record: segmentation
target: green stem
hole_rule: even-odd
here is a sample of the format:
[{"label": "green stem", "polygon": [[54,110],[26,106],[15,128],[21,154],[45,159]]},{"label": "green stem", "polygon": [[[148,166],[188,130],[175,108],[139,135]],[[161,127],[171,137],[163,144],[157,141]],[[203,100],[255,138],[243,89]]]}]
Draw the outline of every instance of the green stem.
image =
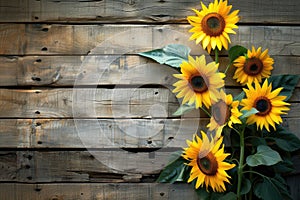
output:
[{"label": "green stem", "polygon": [[216,46],[215,51],[215,63],[219,63],[219,51]]},{"label": "green stem", "polygon": [[228,64],[224,72],[224,74],[226,74],[231,65],[232,64]]},{"label": "green stem", "polygon": [[210,118],[211,116],[211,115],[205,108],[201,107],[200,107]]},{"label": "green stem", "polygon": [[245,147],[244,140],[244,136],[245,124],[243,128],[243,129],[240,133],[240,158],[238,168],[238,182],[237,195],[239,200],[241,200],[241,191],[242,179],[244,163],[243,164],[244,160],[244,155]]}]

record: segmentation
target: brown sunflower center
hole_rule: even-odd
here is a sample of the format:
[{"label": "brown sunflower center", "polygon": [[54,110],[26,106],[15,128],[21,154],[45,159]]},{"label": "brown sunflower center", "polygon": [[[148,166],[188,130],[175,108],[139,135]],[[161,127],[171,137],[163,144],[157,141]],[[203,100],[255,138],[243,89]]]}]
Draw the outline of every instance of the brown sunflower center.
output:
[{"label": "brown sunflower center", "polygon": [[210,152],[205,156],[206,157],[200,158],[198,156],[197,160],[197,164],[200,170],[206,175],[215,175],[217,172],[218,167],[218,163],[215,156]]},{"label": "brown sunflower center", "polygon": [[222,125],[227,122],[231,114],[231,112],[228,105],[222,100],[219,100],[212,108],[212,115],[215,121],[220,125]]},{"label": "brown sunflower center", "polygon": [[224,19],[220,14],[216,13],[210,13],[203,17],[203,18],[201,22],[202,29],[205,34],[206,32],[206,35],[213,36],[218,36],[222,34],[225,28],[225,26],[226,24]]},{"label": "brown sunflower center", "polygon": [[197,92],[201,93],[206,91],[208,89],[207,84],[207,82],[203,76],[199,75],[195,75],[190,78],[189,82],[191,85],[194,91]]},{"label": "brown sunflower center", "polygon": [[251,58],[247,60],[243,68],[244,72],[249,75],[251,76],[255,76],[259,74],[260,74],[263,69],[263,64],[261,60],[257,58]]},{"label": "brown sunflower center", "polygon": [[272,109],[272,105],[269,99],[263,96],[258,98],[257,98],[254,103],[254,107],[259,111],[256,115],[263,116],[267,115],[271,110]]}]

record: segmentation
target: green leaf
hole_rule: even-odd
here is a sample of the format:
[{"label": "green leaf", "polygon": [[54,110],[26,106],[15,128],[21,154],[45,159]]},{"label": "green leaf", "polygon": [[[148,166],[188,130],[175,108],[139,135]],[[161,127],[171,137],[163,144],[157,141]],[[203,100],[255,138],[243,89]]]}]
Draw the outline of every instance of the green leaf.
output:
[{"label": "green leaf", "polygon": [[[157,180],[157,182],[166,183],[174,183],[178,178],[183,179],[181,178],[186,177],[184,173],[187,172],[186,166],[184,163],[186,162],[184,158],[181,156],[169,163],[167,165],[162,171],[160,174],[160,175]],[[177,154],[178,152],[174,153]],[[174,157],[175,159],[175,156]]]},{"label": "green leaf", "polygon": [[249,192],[251,188],[251,184],[250,180],[244,177],[242,180],[241,194],[243,195],[248,193]]},{"label": "green leaf", "polygon": [[234,97],[234,101],[239,100],[237,101],[241,101],[245,96],[245,92],[243,90],[240,94]]},{"label": "green leaf", "polygon": [[[212,195],[203,188],[201,187],[195,190],[199,199],[204,200],[209,200],[211,199],[210,196]],[[195,187],[196,181],[191,182],[194,183],[193,187]]]},{"label": "green leaf", "polygon": [[275,178],[263,177],[263,181],[258,183],[254,185],[254,194],[258,197],[265,200],[273,200],[292,199],[290,195],[287,190],[287,187],[284,180],[278,175],[276,175]]},{"label": "green leaf", "polygon": [[294,89],[296,86],[299,80],[300,76],[298,75],[275,75],[277,76],[272,76],[268,78],[268,82],[273,84],[272,85],[273,90],[280,87],[283,87],[279,95],[288,97],[284,100],[287,100],[292,96]]},{"label": "green leaf", "polygon": [[190,52],[190,48],[186,46],[178,44],[170,44],[160,49],[157,49],[150,51],[139,53],[139,55],[150,58],[161,64],[166,64],[173,67],[178,68],[179,68],[182,62],[188,60],[188,56]]},{"label": "green leaf", "polygon": [[228,52],[230,61],[230,63],[233,63],[234,60],[240,56],[242,56],[246,54],[247,53],[247,49],[245,47],[238,45],[234,45],[236,46],[231,47]]},{"label": "green leaf", "polygon": [[259,112],[256,108],[252,108],[249,110],[243,110],[242,113],[241,119],[246,118],[250,116]]},{"label": "green leaf", "polygon": [[297,136],[283,128],[282,126],[278,126],[276,130],[277,131],[275,131],[267,137],[265,138],[275,141],[277,146],[283,150],[285,151],[292,152],[297,150],[300,149],[300,140]]},{"label": "green leaf", "polygon": [[284,161],[278,163],[273,166],[275,172],[278,173],[290,173],[294,171],[295,169],[294,170],[294,165],[292,161],[288,159],[287,159],[283,160]]},{"label": "green leaf", "polygon": [[276,151],[275,151],[268,146],[264,145],[259,145],[257,148],[257,152],[253,155],[249,155],[246,160],[246,162],[249,166],[253,167],[261,165],[265,165],[270,166],[282,161],[282,160],[278,152]]},{"label": "green leaf", "polygon": [[193,103],[192,105],[186,104],[182,104],[184,105],[180,105],[180,106],[173,114],[173,116],[179,116],[183,115],[183,114],[191,111],[195,109],[195,105]]},{"label": "green leaf", "polygon": [[223,196],[218,199],[220,200],[236,200],[237,199],[237,195],[235,193],[231,192],[228,193]]}]

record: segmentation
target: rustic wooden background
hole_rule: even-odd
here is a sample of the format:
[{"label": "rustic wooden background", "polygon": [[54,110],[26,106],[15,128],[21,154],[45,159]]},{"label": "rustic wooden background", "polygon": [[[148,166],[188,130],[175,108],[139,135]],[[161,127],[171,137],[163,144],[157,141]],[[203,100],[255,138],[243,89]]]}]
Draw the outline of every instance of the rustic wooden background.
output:
[{"label": "rustic wooden background", "polygon": [[[185,145],[185,139],[191,139],[192,132],[191,127],[198,123],[197,112],[183,118],[176,118],[171,115],[179,105],[178,101],[169,89],[174,79],[166,68],[152,64],[152,61],[137,56],[136,52],[157,48],[169,43],[182,43],[191,47],[193,54],[199,54],[199,48],[185,38],[191,35],[187,32],[190,27],[187,23],[186,16],[193,15],[192,8],[200,8],[199,1],[195,0],[157,1],[135,0],[75,0],[0,0],[0,183],[0,199],[49,199],[53,200],[86,199],[196,199],[197,197],[190,185],[184,184],[158,184],[154,182],[160,170],[167,162],[169,154]],[[296,0],[231,0],[232,8],[240,10],[241,19],[237,35],[232,37],[232,44],[240,44],[249,48],[253,45],[267,48],[275,61],[273,74],[300,74],[300,1]],[[292,109],[284,119],[284,125],[300,137],[299,127],[300,83],[290,101]],[[286,177],[294,199],[300,199],[300,158],[299,153],[294,156],[296,171]],[[238,93],[239,89],[234,82],[227,80],[228,91]],[[204,114],[200,113],[199,129],[205,129],[205,125],[208,121]],[[85,102],[74,102],[74,94],[85,96]],[[226,54],[222,53],[221,68],[225,68],[227,61]],[[93,55],[92,50],[104,43],[108,48],[98,49]],[[92,57],[98,58],[97,65],[90,64]],[[109,51],[110,46],[127,51]],[[103,67],[113,60],[115,61],[103,72]],[[99,126],[105,133],[105,137],[99,133]],[[152,130],[158,133],[149,138]],[[96,79],[98,73],[103,73],[100,79]],[[123,97],[131,100],[121,102]],[[82,135],[88,140],[83,142]],[[142,133],[146,137],[138,137]],[[205,5],[210,1],[204,0]],[[86,63],[83,69],[82,62]],[[85,57],[89,54],[91,58]]]}]

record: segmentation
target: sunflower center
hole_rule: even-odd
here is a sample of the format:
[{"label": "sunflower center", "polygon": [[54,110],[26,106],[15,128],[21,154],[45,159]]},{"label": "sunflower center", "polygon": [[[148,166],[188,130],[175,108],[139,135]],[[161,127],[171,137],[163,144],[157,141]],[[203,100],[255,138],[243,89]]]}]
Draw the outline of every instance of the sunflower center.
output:
[{"label": "sunflower center", "polygon": [[219,100],[212,108],[212,115],[215,121],[220,125],[222,125],[227,122],[231,114],[231,112],[228,105],[222,100]]},{"label": "sunflower center", "polygon": [[205,79],[200,75],[194,75],[196,76],[192,76],[190,79],[190,81],[189,81],[194,91],[201,93],[206,91],[208,89]]},{"label": "sunflower center", "polygon": [[261,60],[257,58],[251,58],[247,60],[243,68],[244,72],[249,75],[251,76],[255,76],[259,74],[260,74],[263,69],[263,64]]},{"label": "sunflower center", "polygon": [[202,30],[207,34],[205,35],[214,36],[218,36],[222,34],[225,28],[225,26],[226,24],[224,19],[220,14],[216,13],[210,13],[203,17],[203,18],[201,22]]},{"label": "sunflower center", "polygon": [[205,156],[206,157],[200,158],[198,156],[197,160],[197,164],[200,170],[206,175],[215,175],[217,172],[218,167],[218,163],[215,156],[210,152]]},{"label": "sunflower center", "polygon": [[271,110],[272,109],[272,105],[269,99],[265,97],[260,97],[256,99],[254,103],[254,107],[259,111],[256,115],[263,116],[267,115]]}]

